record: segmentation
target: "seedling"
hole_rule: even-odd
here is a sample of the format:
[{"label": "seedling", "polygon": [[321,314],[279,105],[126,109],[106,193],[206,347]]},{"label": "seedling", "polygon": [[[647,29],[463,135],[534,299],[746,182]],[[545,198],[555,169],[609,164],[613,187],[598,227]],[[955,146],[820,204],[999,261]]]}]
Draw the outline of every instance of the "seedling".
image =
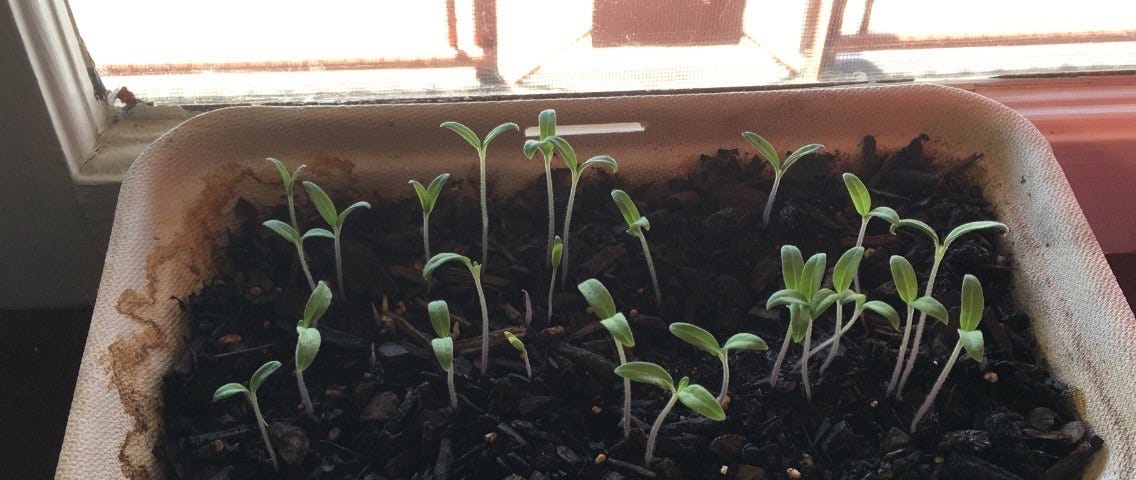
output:
[{"label": "seedling", "polygon": [[324,281],[320,281],[309,297],[302,317],[299,321],[296,328],[298,336],[295,352],[296,376],[300,395],[305,411],[309,416],[314,415],[314,409],[304,379],[303,374],[312,364],[320,349],[322,338],[317,326],[319,320],[327,310],[332,298],[332,293]]},{"label": "seedling", "polygon": [[435,206],[439,196],[450,176],[450,173],[442,173],[433,179],[430,183],[428,187],[424,187],[421,183],[416,180],[410,180],[409,182],[415,190],[422,209],[423,225],[423,243],[426,261],[431,257],[429,238],[429,218]]},{"label": "seedling", "polygon": [[275,166],[281,178],[287,196],[290,224],[274,219],[263,222],[263,225],[283,237],[295,246],[300,264],[310,289],[314,290],[316,285],[309,268],[303,248],[303,243],[306,239],[314,237],[334,238],[333,233],[321,228],[315,228],[301,234],[295,211],[294,190],[294,184],[299,174],[307,166],[301,165],[291,172],[278,160],[271,158],[265,159]]},{"label": "seedling", "polygon": [[982,318],[984,307],[984,296],[980,282],[972,275],[968,274],[964,276],[961,294],[961,303],[959,315],[959,338],[939,377],[913,419],[909,430],[914,433],[920,421],[933,404],[936,397],[958,358],[961,350],[965,349],[968,355],[977,362],[982,362],[984,357],[984,338],[982,332],[978,329],[978,325]]},{"label": "seedling", "polygon": [[[933,292],[933,288],[939,267],[949,247],[956,239],[968,233],[986,229],[1000,229],[1003,233],[1009,230],[1003,223],[992,221],[978,221],[966,223],[956,227],[940,242],[939,237],[931,227],[922,221],[911,219],[902,219],[891,227],[892,232],[901,227],[908,227],[913,228],[923,233],[930,238],[934,247],[934,253],[932,267],[928,278],[924,296],[930,296]],[[912,370],[919,350],[926,317],[926,313],[922,312],[919,318],[910,354],[896,390],[897,398],[902,398],[903,389]]]},{"label": "seedling", "polygon": [[473,278],[476,291],[479,299],[482,316],[481,359],[480,371],[483,377],[487,372],[489,344],[489,323],[487,305],[481,281],[482,266],[476,262],[472,262],[469,258],[459,254],[448,252],[444,252],[436,255],[427,261],[423,269],[423,277],[427,278],[441,265],[451,261],[457,261],[463,263],[469,270]]},{"label": "seedling", "polygon": [[[608,331],[613,339],[621,366],[627,364],[625,348],[632,348],[636,345],[633,335],[625,316],[617,311],[612,297],[607,289],[599,280],[593,278],[584,281],[578,285],[578,290],[582,293],[592,310],[600,319],[602,324]],[[622,425],[624,430],[624,437],[627,438],[630,434],[631,425],[630,408],[630,379],[624,378],[624,397]]]},{"label": "seedling", "polygon": [[592,157],[580,164],[575,151],[567,141],[557,136],[553,136],[546,139],[552,143],[560,154],[569,170],[571,177],[569,198],[567,203],[563,228],[563,244],[561,278],[561,284],[565,283],[568,269],[570,229],[575,196],[580,179],[584,170],[591,166],[607,166],[614,174],[618,169],[618,165],[612,157],[605,155],[600,155]]},{"label": "seedling", "polygon": [[776,385],[782,363],[789,347],[790,340],[794,343],[801,343],[803,347],[801,366],[802,378],[807,398],[811,400],[811,387],[808,375],[808,361],[810,356],[811,338],[813,321],[835,302],[836,294],[832,290],[820,287],[825,269],[826,255],[822,253],[814,254],[806,263],[796,246],[784,245],[781,250],[783,276],[786,288],[772,294],[767,301],[766,308],[770,310],[780,306],[788,306],[790,313],[790,323],[778,356],[774,364],[770,379],[770,385]]},{"label": "seedling", "polygon": [[770,219],[772,207],[783,176],[801,157],[821,151],[825,146],[818,144],[811,144],[800,147],[789,155],[783,162],[775,149],[767,140],[752,132],[747,131],[741,135],[757,149],[759,154],[774,168],[774,182],[771,188],[763,213],[763,225],[768,226]]},{"label": "seedling", "polygon": [[213,396],[213,403],[240,394],[244,394],[251,405],[256,418],[258,427],[275,471],[279,470],[278,462],[266,428],[267,424],[260,410],[256,394],[257,391],[264,381],[282,365],[280,361],[269,361],[257,369],[251,376],[247,386],[237,383],[230,383],[223,385],[216,390]]},{"label": "seedling", "polygon": [[451,408],[456,409],[458,405],[454,380],[453,357],[453,339],[451,335],[451,319],[447,303],[443,299],[430,302],[427,306],[428,315],[437,338],[431,340],[431,345],[441,368],[447,373],[447,382]]},{"label": "seedling", "polygon": [[655,295],[657,305],[661,305],[661,293],[651,255],[646,241],[644,231],[650,230],[650,223],[646,217],[641,216],[635,204],[623,190],[615,189],[610,193],[628,226],[626,232],[630,235],[639,239],[641,243],[649,271]]},{"label": "seedling", "polygon": [[507,340],[513,348],[517,350],[524,363],[527,377],[531,380],[532,376],[532,370],[529,356],[527,350],[523,341],[511,332],[505,330],[504,334]]},{"label": "seedling", "polygon": [[488,219],[486,173],[486,156],[489,143],[496,137],[509,130],[519,130],[518,124],[510,122],[501,124],[491,130],[483,140],[478,138],[476,134],[468,127],[458,122],[448,121],[441,124],[441,127],[448,128],[459,135],[477,151],[479,160],[481,217],[483,230],[482,241],[482,252],[481,263],[483,267],[487,265],[488,242]]},{"label": "seedling", "polygon": [[892,323],[893,327],[897,327],[899,320],[897,312],[888,304],[878,301],[868,301],[865,295],[858,293],[850,288],[858,271],[859,266],[864,254],[864,247],[857,246],[846,251],[838,260],[833,270],[832,277],[833,288],[836,292],[835,301],[836,317],[833,337],[812,350],[816,352],[831,343],[831,349],[822,364],[819,374],[822,376],[836,356],[844,330],[842,325],[844,305],[851,302],[855,305],[853,315],[848,322],[850,326],[866,310],[871,310],[885,317]]},{"label": "seedling", "polygon": [[[859,229],[855,247],[862,247],[869,220],[874,217],[882,219],[893,225],[899,222],[899,218],[894,209],[884,206],[871,208],[871,197],[867,188],[855,174],[849,173],[843,173],[843,179],[857,213],[861,216],[861,224]],[[855,293],[861,293],[858,272],[854,277]]]},{"label": "seedling", "polygon": [[538,117],[539,135],[538,140],[526,140],[523,146],[523,153],[527,159],[531,159],[537,151],[541,152],[544,161],[548,206],[548,225],[546,258],[551,259],[553,245],[555,212],[554,205],[553,186],[551,170],[551,162],[555,149],[554,144],[548,139],[556,135],[556,110],[548,109],[541,112]]},{"label": "seedling", "polygon": [[[898,353],[897,360],[886,394],[889,396],[895,391],[898,384],[911,332],[912,321],[915,310],[919,310],[923,315],[930,315],[944,324],[948,322],[948,315],[944,306],[928,294],[916,299],[918,289],[916,277],[912,265],[902,256],[891,256],[890,261],[890,266],[896,290],[901,299],[907,306],[907,312],[903,335]],[[915,355],[917,350],[913,349],[911,355]]]},{"label": "seedling", "polygon": [[346,296],[343,275],[341,245],[342,228],[346,219],[350,213],[360,208],[370,208],[370,203],[363,201],[354,202],[340,213],[324,190],[315,183],[304,180],[303,185],[317,211],[320,215],[331,228],[331,232],[334,243],[335,262],[339,295],[342,300],[346,302]]},{"label": "seedling", "polygon": [[752,350],[761,351],[768,350],[768,346],[764,340],[754,334],[746,333],[739,333],[732,336],[720,345],[712,334],[699,326],[683,322],[676,322],[669,325],[668,329],[674,335],[684,341],[718,358],[721,362],[723,371],[721,389],[717,399],[720,404],[724,405],[728,389],[730,377],[728,354],[729,350]]},{"label": "seedling", "polygon": [[615,370],[616,374],[633,381],[655,385],[670,392],[671,396],[652,426],[648,437],[644,461],[646,466],[651,466],[658,433],[664,420],[674,406],[677,401],[681,401],[684,405],[710,419],[717,421],[722,421],[727,417],[720,404],[710,392],[700,385],[689,383],[689,377],[683,377],[676,386],[672,376],[660,366],[653,363],[636,361],[620,365]]},{"label": "seedling", "polygon": [[551,266],[551,272],[547,298],[548,305],[547,308],[547,319],[549,323],[551,322],[553,299],[553,294],[557,272],[562,260],[563,246],[563,242],[559,236],[554,236],[552,252],[550,260]]}]

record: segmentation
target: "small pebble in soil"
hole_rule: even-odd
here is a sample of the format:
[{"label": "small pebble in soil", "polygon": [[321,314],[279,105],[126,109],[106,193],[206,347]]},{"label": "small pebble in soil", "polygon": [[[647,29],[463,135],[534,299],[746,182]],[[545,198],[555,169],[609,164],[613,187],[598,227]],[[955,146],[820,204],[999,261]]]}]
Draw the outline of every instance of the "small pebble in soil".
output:
[{"label": "small pebble in soil", "polygon": [[724,476],[729,474],[729,469],[728,465],[722,465],[719,471],[720,474]]},{"label": "small pebble in soil", "polygon": [[600,453],[595,457],[594,462],[596,464],[600,464],[604,463],[607,459],[607,455],[603,453]]},{"label": "small pebble in soil", "polygon": [[989,371],[984,374],[983,378],[990,383],[997,383],[999,380],[999,376],[997,372]]},{"label": "small pebble in soil", "polygon": [[486,434],[485,434],[483,438],[486,443],[491,443],[495,442],[499,435],[495,432],[491,432]]},{"label": "small pebble in soil", "polygon": [[786,469],[786,474],[789,479],[799,479],[802,475],[800,471],[795,468],[790,467]]}]

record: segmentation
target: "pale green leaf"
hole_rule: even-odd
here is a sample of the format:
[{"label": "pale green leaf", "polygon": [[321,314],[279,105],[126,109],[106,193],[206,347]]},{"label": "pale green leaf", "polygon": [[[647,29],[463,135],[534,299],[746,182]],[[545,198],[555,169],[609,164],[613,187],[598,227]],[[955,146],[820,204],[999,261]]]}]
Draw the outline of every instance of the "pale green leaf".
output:
[{"label": "pale green leaf", "polygon": [[[547,145],[547,143],[539,140],[530,140],[525,141],[523,145],[523,153],[526,158],[531,160],[537,151],[542,151],[543,146]],[[549,160],[546,155],[545,161]]]},{"label": "pale green leaf", "polygon": [[810,257],[805,263],[798,288],[806,297],[814,295],[820,287],[825,272],[827,255],[824,253],[818,253]]},{"label": "pale green leaf", "polygon": [[299,240],[299,235],[292,226],[279,220],[272,219],[262,222],[264,226],[272,230],[287,240],[292,243],[297,243]]},{"label": "pale green leaf", "polygon": [[897,212],[892,208],[884,206],[873,208],[868,214],[868,216],[883,219],[891,225],[896,225],[900,220]]},{"label": "pale green leaf", "polygon": [[451,334],[451,318],[447,303],[443,300],[436,300],[428,303],[427,308],[429,318],[433,329],[438,337],[449,337]]},{"label": "pale green leaf", "polygon": [[440,127],[448,129],[456,133],[467,142],[470,146],[479,151],[482,149],[482,142],[470,128],[458,122],[448,121],[441,124]]},{"label": "pale green leaf", "polygon": [[851,199],[856,210],[862,217],[868,215],[871,208],[871,199],[869,191],[860,179],[854,174],[849,172],[843,174],[843,180],[848,191]]},{"label": "pale green leaf", "polygon": [[254,394],[268,377],[281,367],[281,362],[277,361],[269,361],[257,369],[250,378],[248,389],[250,392]]},{"label": "pale green leaf", "polygon": [[314,183],[309,181],[304,181],[303,185],[318,212],[328,225],[334,228],[337,223],[337,210],[334,204],[326,193],[321,187]]},{"label": "pale green leaf", "polygon": [[894,255],[890,257],[890,266],[893,280],[898,294],[905,303],[910,303],[914,301],[918,294],[918,285],[913,268],[907,259],[898,255]]},{"label": "pale green leaf", "polygon": [[870,301],[863,303],[862,308],[865,310],[870,310],[886,318],[894,329],[898,330],[900,325],[900,317],[897,311],[890,305],[881,301]]},{"label": "pale green leaf", "polygon": [[971,358],[978,362],[982,362],[984,357],[984,338],[982,332],[978,330],[968,331],[958,329],[959,339],[967,353]]},{"label": "pale green leaf", "polygon": [[628,226],[631,227],[641,216],[635,204],[626,192],[620,189],[615,189],[610,192],[613,199]]},{"label": "pale green leaf", "polygon": [[856,275],[865,251],[864,247],[853,247],[845,252],[838,260],[835,265],[832,276],[834,290],[841,292],[849,289]]},{"label": "pale green leaf", "polygon": [[615,373],[620,376],[636,382],[651,384],[672,392],[676,391],[672,376],[668,372],[658,365],[650,362],[633,361],[621,365],[615,368]]},{"label": "pale green leaf", "polygon": [[893,234],[897,228],[914,228],[930,238],[934,246],[938,247],[940,245],[938,234],[927,224],[921,221],[913,219],[902,219],[897,222],[892,224],[891,230]]},{"label": "pale green leaf", "polygon": [[556,135],[557,118],[555,110],[551,109],[545,109],[538,116],[539,134],[539,138],[543,140]]},{"label": "pale green leaf", "polygon": [[977,221],[966,223],[958,226],[948,233],[944,241],[943,245],[948,246],[959,237],[968,233],[986,229],[996,229],[1001,230],[1003,234],[1008,231],[1008,227],[1000,222],[992,221]]},{"label": "pale green leaf", "polygon": [[[427,191],[435,203],[445,185],[450,177],[450,173],[441,173],[432,180],[427,188]],[[431,206],[431,211],[433,210],[434,204],[432,201]]]},{"label": "pale green leaf", "polygon": [[560,154],[566,165],[574,176],[578,176],[580,171],[577,154],[568,141],[558,136],[551,136],[544,140],[555,148]]},{"label": "pale green leaf", "polygon": [[683,376],[679,381],[676,389],[674,390],[680,390],[685,388],[690,384],[690,380],[688,376]]},{"label": "pale green leaf", "polygon": [[798,291],[794,289],[786,288],[773,293],[766,302],[766,310],[771,310],[783,306],[795,305],[808,306],[808,300]]},{"label": "pale green leaf", "polygon": [[319,351],[321,344],[321,335],[318,329],[314,328],[306,328],[298,325],[297,330],[298,335],[296,351],[296,368],[301,372],[306,371],[314,361]]},{"label": "pale green leaf", "polygon": [[721,355],[722,351],[720,346],[716,339],[711,333],[696,325],[684,322],[676,322],[670,324],[668,328],[671,333],[680,339],[716,357]]},{"label": "pale green leaf", "polygon": [[554,238],[550,261],[552,268],[558,268],[562,260],[563,254],[563,242],[559,235],[556,235]]},{"label": "pale green leaf", "polygon": [[923,296],[911,302],[911,306],[944,324],[949,323],[949,317],[947,309],[937,300],[930,296]]},{"label": "pale green leaf", "polygon": [[321,280],[310,294],[306,304],[300,326],[309,327],[316,323],[322,317],[329,307],[333,296],[331,291],[326,282]]},{"label": "pale green leaf", "polygon": [[677,394],[679,401],[689,408],[711,420],[720,421],[725,420],[726,416],[724,411],[714,395],[701,386],[696,384],[691,384],[679,390]]},{"label": "pale green leaf", "polygon": [[792,245],[783,245],[780,250],[783,277],[786,288],[801,291],[800,286],[804,264],[803,256],[798,248]]},{"label": "pale green leaf", "polygon": [[421,207],[423,211],[428,216],[432,211],[435,199],[430,195],[426,188],[421,183],[416,180],[411,180],[407,183],[411,184],[415,191]]},{"label": "pale green leaf", "polygon": [[642,235],[644,231],[650,231],[650,223],[646,217],[640,217],[639,219],[632,223],[627,231],[628,233],[637,238]]},{"label": "pale green leaf", "polygon": [[834,305],[839,296],[840,295],[828,288],[824,288],[818,290],[814,295],[808,309],[810,314],[813,319],[820,317],[827,309]]},{"label": "pale green leaf", "polygon": [[790,315],[790,330],[793,343],[801,343],[806,335],[808,327],[814,319],[810,314],[808,305],[789,305]]},{"label": "pale green leaf", "polygon": [[745,131],[742,135],[748,142],[756,148],[761,156],[772,165],[775,171],[781,172],[783,167],[779,156],[776,150],[767,140],[753,132]]},{"label": "pale green leaf", "polygon": [[466,265],[472,272],[473,268],[472,262],[469,258],[459,254],[450,252],[443,252],[435,255],[426,262],[423,269],[423,277],[428,278],[437,268],[446,263],[452,261],[457,261]]},{"label": "pale green leaf", "polygon": [[447,372],[452,371],[453,351],[453,338],[446,336],[448,337],[436,338],[431,340],[431,345],[434,351],[437,360],[442,369]]},{"label": "pale green leaf", "polygon": [[514,349],[523,354],[526,354],[526,348],[522,340],[515,335],[511,332],[505,330],[504,335],[508,342]]},{"label": "pale green leaf", "polygon": [[283,184],[289,190],[293,182],[293,176],[279,160],[270,157],[265,159],[274,165],[280,176]]},{"label": "pale green leaf", "polygon": [[233,396],[239,394],[249,394],[249,390],[245,386],[238,383],[230,383],[223,385],[216,390],[213,396],[213,403]]},{"label": "pale green leaf", "polygon": [[366,208],[370,210],[371,206],[368,202],[363,201],[359,201],[347,207],[338,215],[336,225],[338,228],[342,228],[345,220],[352,211],[362,208]]},{"label": "pale green leaf", "polygon": [[723,343],[722,350],[752,350],[761,351],[768,350],[768,346],[766,342],[756,335],[744,332],[733,335]]},{"label": "pale green leaf", "polygon": [[519,127],[516,123],[508,122],[497,126],[486,135],[482,143],[482,149],[487,149],[490,142],[499,135],[510,130],[519,131]]},{"label": "pale green leaf", "polygon": [[592,278],[586,280],[578,285],[578,289],[583,295],[595,314],[602,319],[610,318],[615,315],[617,311],[615,306],[614,301],[606,287],[597,279]]},{"label": "pale green leaf", "polygon": [[606,155],[600,155],[589,158],[580,167],[580,172],[590,166],[607,166],[611,171],[613,173],[617,172],[618,168],[618,164],[613,157]]},{"label": "pale green leaf", "polygon": [[824,146],[819,144],[809,144],[799,148],[788,156],[783,163],[783,169],[786,171],[800,159],[808,155],[813,154],[825,148]]},{"label": "pale green leaf", "polygon": [[630,327],[628,322],[623,314],[618,312],[615,314],[602,320],[601,323],[612,336],[615,340],[625,347],[632,348],[635,346],[635,341]]},{"label": "pale green leaf", "polygon": [[982,318],[984,307],[984,294],[980,283],[977,278],[972,275],[968,274],[964,276],[961,295],[961,302],[959,318],[960,328],[966,331],[973,331],[977,329],[978,325]]},{"label": "pale green leaf", "polygon": [[335,235],[331,232],[325,229],[321,228],[312,228],[304,233],[300,238],[301,242],[311,238],[321,238],[334,239]]}]

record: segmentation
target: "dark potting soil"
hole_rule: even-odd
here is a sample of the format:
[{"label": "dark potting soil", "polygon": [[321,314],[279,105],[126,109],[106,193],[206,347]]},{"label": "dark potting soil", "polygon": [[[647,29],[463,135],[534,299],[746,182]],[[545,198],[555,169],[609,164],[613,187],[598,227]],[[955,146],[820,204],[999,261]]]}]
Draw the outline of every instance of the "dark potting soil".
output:
[{"label": "dark potting soil", "polygon": [[[226,382],[244,382],[266,360],[285,363],[260,389],[259,399],[281,462],[280,478],[526,478],[947,479],[1075,479],[1101,443],[1069,408],[1070,389],[1050,376],[1031,336],[1029,317],[1015,309],[1008,293],[1012,260],[997,250],[997,232],[985,231],[961,237],[946,256],[935,284],[935,296],[956,312],[962,276],[969,272],[983,281],[987,308],[981,326],[987,342],[985,363],[961,359],[917,433],[907,429],[957,339],[956,326],[929,322],[917,363],[902,400],[884,396],[902,334],[871,313],[842,340],[840,355],[823,377],[813,373],[813,400],[806,401],[797,369],[801,346],[793,345],[778,386],[769,385],[770,370],[788,322],[787,312],[765,310],[765,298],[781,287],[779,248],[794,243],[807,255],[826,251],[830,265],[854,243],[859,221],[840,178],[848,158],[864,157],[856,173],[871,187],[875,205],[891,205],[904,218],[921,218],[941,233],[967,221],[994,219],[980,190],[962,177],[969,164],[982,159],[932,159],[923,154],[924,135],[897,152],[878,153],[870,136],[861,152],[813,155],[802,160],[785,178],[769,228],[761,226],[761,210],[771,183],[768,168],[752,155],[726,149],[700,159],[684,177],[637,187],[595,168],[585,173],[574,210],[567,284],[555,288],[551,323],[547,319],[545,179],[537,177],[516,197],[490,201],[491,242],[483,279],[488,300],[493,349],[487,377],[477,371],[481,316],[470,273],[458,263],[446,264],[427,282],[422,279],[421,215],[416,201],[369,196],[375,208],[356,212],[348,219],[343,241],[347,300],[338,295],[320,325],[324,346],[305,377],[318,418],[303,415],[293,371],[295,327],[310,292],[289,244],[259,224],[269,218],[287,218],[286,207],[237,203],[240,227],[232,232],[215,279],[181,302],[189,317],[188,347],[165,378],[165,435],[162,450],[171,476],[186,478],[274,478],[249,404],[241,397],[212,403],[213,390]],[[592,276],[603,281],[630,322],[637,341],[630,358],[654,362],[717,393],[721,376],[719,361],[668,334],[667,325],[678,320],[703,326],[721,339],[738,332],[756,332],[772,346],[771,351],[731,353],[730,401],[725,422],[713,422],[678,405],[662,428],[653,466],[642,467],[647,431],[667,399],[656,386],[632,384],[633,435],[624,441],[621,429],[622,383],[613,373],[616,357],[611,340],[574,286]],[[923,285],[933,254],[927,238],[904,229],[892,236],[883,222],[871,222],[859,278],[867,296],[900,306],[887,264],[890,255],[903,255],[913,263]],[[433,252],[454,251],[480,261],[480,224],[476,182],[451,181],[430,220]],[[430,349],[426,302],[447,299],[460,331],[455,345],[459,409],[450,410],[444,374]],[[656,306],[640,244],[629,235],[608,193],[614,188],[626,189],[652,224],[648,236],[664,300]],[[331,242],[315,239],[306,243],[314,273],[335,285]],[[523,336],[534,365],[529,380],[517,353],[503,341],[502,328]],[[832,334],[832,310],[815,322],[814,345]],[[307,228],[322,224],[301,192],[298,209]],[[557,171],[557,215],[563,215],[568,176]],[[531,323],[526,325],[525,289],[531,296]],[[335,198],[340,206],[359,198]]]}]

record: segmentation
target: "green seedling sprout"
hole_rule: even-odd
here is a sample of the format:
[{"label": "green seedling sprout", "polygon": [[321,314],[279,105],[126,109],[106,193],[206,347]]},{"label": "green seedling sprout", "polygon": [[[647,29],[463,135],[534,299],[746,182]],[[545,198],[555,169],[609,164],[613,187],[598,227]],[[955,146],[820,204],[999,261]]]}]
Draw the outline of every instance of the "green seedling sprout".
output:
[{"label": "green seedling sprout", "polygon": [[438,337],[431,340],[431,345],[441,368],[447,373],[447,383],[451,408],[456,409],[458,405],[454,380],[453,357],[453,339],[451,335],[451,319],[447,303],[443,299],[430,302],[427,306],[428,314],[432,327]]},{"label": "green seedling sprout", "polygon": [[[861,217],[861,222],[856,242],[854,247],[862,247],[869,221],[872,217],[882,219],[893,225],[899,222],[898,214],[891,207],[882,206],[871,209],[871,196],[867,188],[855,174],[849,173],[843,173],[843,179],[855,209]],[[855,293],[861,293],[858,272],[854,277]]]},{"label": "green seedling sprout", "polygon": [[352,211],[362,208],[370,209],[370,203],[363,201],[358,201],[345,208],[342,212],[338,211],[331,199],[321,187],[311,181],[304,181],[303,185],[317,211],[331,229],[332,238],[334,243],[334,249],[337,283],[340,298],[346,302],[346,294],[343,276],[341,245],[342,230],[346,219]]},{"label": "green seedling sprout", "polygon": [[649,271],[655,295],[657,305],[661,305],[661,293],[651,255],[646,241],[644,232],[650,229],[650,223],[646,217],[641,216],[634,202],[623,190],[615,189],[610,193],[628,226],[627,233],[640,240]]},{"label": "green seedling sprout", "polygon": [[278,160],[273,158],[265,159],[274,165],[280,176],[287,196],[290,224],[274,219],[263,222],[264,226],[272,230],[287,240],[295,246],[300,264],[310,289],[314,290],[316,285],[309,268],[303,248],[303,242],[309,238],[315,237],[334,238],[333,234],[325,229],[315,228],[301,234],[295,211],[294,184],[299,174],[307,165],[301,165],[291,172]]},{"label": "green seedling sprout", "polygon": [[295,353],[296,375],[299,392],[306,413],[310,416],[314,415],[314,409],[304,379],[303,374],[312,364],[320,349],[322,338],[317,326],[319,320],[327,310],[332,298],[332,293],[324,281],[320,281],[309,297],[302,316],[297,325],[296,330],[298,335]]},{"label": "green seedling sprout", "polygon": [[415,190],[422,209],[423,227],[423,243],[426,261],[431,257],[429,238],[429,218],[436,205],[437,200],[441,192],[450,176],[450,173],[442,173],[433,179],[428,186],[424,186],[416,180],[410,180],[409,182]]},{"label": "green seedling sprout", "polygon": [[[887,389],[886,395],[890,396],[896,388],[900,381],[900,377],[911,332],[912,322],[915,310],[919,310],[924,316],[929,315],[945,324],[949,320],[947,311],[941,303],[929,295],[917,298],[918,292],[918,286],[913,267],[903,256],[891,256],[890,261],[890,266],[894,283],[898,294],[907,307],[904,331],[897,357],[897,361]],[[912,349],[911,355],[915,355],[916,351]]]},{"label": "green seedling sprout", "polygon": [[801,157],[821,151],[825,146],[818,144],[811,144],[800,147],[789,155],[783,162],[775,149],[767,140],[752,132],[746,131],[741,135],[758,150],[758,153],[774,168],[774,182],[771,188],[763,213],[763,225],[767,226],[769,223],[773,204],[783,176]]},{"label": "green seedling sprout", "polygon": [[279,470],[278,462],[266,428],[267,424],[260,410],[256,394],[257,391],[264,381],[282,365],[280,361],[269,361],[257,369],[251,376],[247,387],[239,383],[230,383],[223,385],[216,390],[213,396],[213,403],[240,394],[244,394],[251,405],[256,418],[258,427],[275,471]]},{"label": "green seedling sprout", "polygon": [[553,302],[553,293],[558,269],[561,263],[563,250],[563,243],[560,236],[555,236],[553,242],[552,254],[550,259],[551,271],[547,300],[548,304],[547,309],[547,321],[551,322]]},{"label": "green seedling sprout", "polygon": [[647,441],[644,462],[646,466],[650,466],[653,461],[653,455],[658,433],[665,419],[676,403],[680,402],[692,410],[712,420],[723,421],[726,417],[725,413],[717,400],[710,392],[700,385],[689,383],[689,377],[683,377],[676,386],[671,375],[661,367],[653,363],[636,361],[620,365],[615,369],[615,373],[620,376],[633,381],[655,385],[671,393],[671,396],[652,426]]},{"label": "green seedling sprout", "polygon": [[548,215],[548,226],[546,258],[551,259],[553,244],[555,215],[551,163],[555,149],[554,144],[548,139],[556,135],[556,112],[552,109],[541,111],[538,117],[539,135],[538,140],[526,140],[523,146],[523,153],[527,159],[531,159],[538,150],[543,156],[547,191]]},{"label": "green seedling sprout", "polygon": [[[592,310],[600,319],[603,326],[611,335],[616,348],[621,366],[627,364],[625,348],[632,348],[636,345],[633,335],[625,316],[621,313],[617,312],[614,301],[606,287],[598,280],[593,278],[586,280],[578,285],[578,289],[585,298]],[[624,432],[624,439],[630,435],[631,425],[630,401],[631,397],[630,384],[631,379],[624,378],[624,392],[623,415],[621,422]]]},{"label": "green seedling sprout", "polygon": [[565,284],[568,270],[570,229],[575,196],[582,173],[590,166],[607,166],[614,174],[618,169],[618,165],[612,157],[607,155],[600,155],[592,157],[585,161],[580,163],[572,146],[564,138],[553,136],[546,139],[556,147],[569,170],[571,178],[570,185],[570,191],[566,208],[563,230],[563,244],[561,278],[561,283]]},{"label": "green seedling sprout", "polygon": [[488,219],[486,173],[486,156],[489,143],[496,137],[509,130],[519,130],[518,124],[510,122],[504,123],[492,129],[483,139],[479,139],[477,135],[468,127],[458,122],[448,121],[441,124],[440,126],[451,130],[459,135],[477,151],[479,160],[481,217],[483,230],[482,241],[482,252],[481,263],[483,267],[487,265],[488,243]]},{"label": "green seedling sprout", "polygon": [[896,310],[886,303],[879,301],[867,301],[866,296],[855,291],[851,288],[865,250],[861,245],[850,249],[841,256],[834,267],[832,275],[833,289],[836,293],[835,302],[836,318],[833,336],[827,341],[815,347],[809,354],[813,353],[831,345],[831,349],[822,364],[820,370],[821,377],[834,360],[839,348],[841,338],[846,329],[843,325],[843,315],[844,305],[850,303],[854,305],[853,313],[848,322],[850,327],[864,311],[870,310],[887,318],[894,328],[898,327],[899,318]]},{"label": "green seedling sprout", "polygon": [[529,356],[527,350],[523,341],[511,332],[505,330],[504,334],[507,340],[512,347],[517,350],[524,363],[526,371],[526,375],[528,379],[532,380],[532,370]]},{"label": "green seedling sprout", "polygon": [[811,401],[811,387],[808,374],[808,363],[810,352],[813,321],[833,304],[837,296],[831,289],[820,288],[826,266],[826,255],[822,253],[814,254],[806,263],[796,246],[786,245],[781,248],[782,268],[786,288],[772,294],[765,307],[770,310],[780,306],[788,306],[790,313],[790,323],[778,356],[774,364],[769,383],[775,385],[790,342],[802,344],[803,349],[801,365],[802,379],[807,398]]},{"label": "green seedling sprout", "polygon": [[476,291],[479,299],[482,316],[481,361],[480,370],[482,376],[486,375],[488,367],[489,335],[489,322],[487,305],[481,281],[482,266],[476,262],[472,262],[469,258],[462,255],[450,252],[444,252],[436,255],[427,261],[423,269],[423,277],[427,278],[441,265],[451,261],[457,261],[464,264],[470,272],[473,278]]},{"label": "green seedling sprout", "polygon": [[961,350],[965,349],[968,355],[977,362],[982,362],[984,357],[984,338],[982,332],[978,329],[978,325],[982,318],[984,307],[984,297],[981,284],[973,275],[968,274],[964,276],[961,294],[961,303],[959,315],[959,338],[939,377],[913,419],[910,428],[910,432],[914,433],[920,421],[932,406],[936,397],[958,358]]},{"label": "green seedling sprout", "polygon": [[746,333],[739,333],[732,336],[720,345],[712,334],[699,326],[683,322],[676,322],[669,325],[669,331],[678,338],[718,358],[722,365],[723,370],[721,389],[717,399],[720,404],[724,405],[728,389],[730,377],[728,354],[729,350],[752,350],[761,351],[768,350],[768,346],[764,340],[754,334]]},{"label": "green seedling sprout", "polygon": [[[924,295],[929,297],[933,292],[933,288],[940,265],[951,244],[964,234],[986,229],[1000,229],[1003,233],[1009,230],[1004,224],[994,221],[978,221],[966,223],[956,227],[940,242],[939,237],[931,227],[922,221],[911,219],[903,219],[891,226],[892,232],[901,227],[913,228],[923,233],[930,238],[934,247],[934,253],[932,267],[927,282]],[[914,364],[919,350],[926,317],[926,313],[922,312],[917,324],[910,354],[895,392],[897,397],[901,399],[904,387],[909,376],[914,368]]]}]

